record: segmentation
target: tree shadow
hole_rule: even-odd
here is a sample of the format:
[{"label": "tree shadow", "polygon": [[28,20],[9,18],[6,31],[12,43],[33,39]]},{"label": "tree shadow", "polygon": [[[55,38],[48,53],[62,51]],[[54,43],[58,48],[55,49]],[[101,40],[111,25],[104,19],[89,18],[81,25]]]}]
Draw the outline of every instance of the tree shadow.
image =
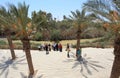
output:
[{"label": "tree shadow", "polygon": [[10,71],[9,69],[11,68],[15,70],[18,70],[18,67],[15,65],[21,64],[19,65],[28,64],[23,62],[25,59],[24,57],[26,56],[19,57],[19,59],[16,58],[16,60],[11,60],[9,56],[9,58],[7,58],[3,56],[1,60],[0,61],[0,68],[1,72],[0,70],[0,76],[3,75],[4,75],[5,78],[8,78],[8,75]]},{"label": "tree shadow", "polygon": [[32,75],[27,76],[21,72],[20,71],[21,78],[42,78],[43,76],[43,74],[39,76],[35,77],[36,76]]},{"label": "tree shadow", "polygon": [[[87,77],[87,73],[88,75],[92,75],[93,73],[92,72],[94,69],[96,72],[99,72],[99,70],[98,69],[101,68],[101,69],[104,69],[104,67],[98,64],[99,63],[99,61],[94,61],[94,60],[93,61],[91,57],[87,57],[87,54],[84,54],[83,57],[80,60],[76,60],[76,62],[74,63],[73,67],[71,68],[74,69],[74,68],[77,68],[78,66],[80,66],[80,69],[79,70],[80,70],[80,72],[82,74],[82,76],[84,76],[85,78],[89,78]],[[64,62],[72,62],[75,61],[74,59],[67,59],[67,61],[64,61]],[[85,74],[85,71],[86,71],[86,74]],[[75,58],[73,57],[73,58]],[[73,55],[74,56],[74,55]]]},{"label": "tree shadow", "polygon": [[21,72],[20,71],[21,78],[28,78],[26,75]]},{"label": "tree shadow", "polygon": [[38,71],[39,70],[35,70],[33,75],[27,74],[29,75],[26,75],[22,72],[20,72],[21,78],[42,78],[43,76],[43,74],[41,75],[36,76],[36,75]]},{"label": "tree shadow", "polygon": [[[36,77],[35,78],[43,78],[43,74],[41,75],[40,75]],[[35,77],[28,77],[30,78],[34,78]]]},{"label": "tree shadow", "polygon": [[44,76],[42,75],[37,78],[42,78]]}]

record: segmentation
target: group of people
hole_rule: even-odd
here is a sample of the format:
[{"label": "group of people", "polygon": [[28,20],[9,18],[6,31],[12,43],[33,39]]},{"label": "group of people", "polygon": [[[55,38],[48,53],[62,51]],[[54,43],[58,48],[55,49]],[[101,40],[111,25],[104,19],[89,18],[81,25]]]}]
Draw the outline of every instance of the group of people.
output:
[{"label": "group of people", "polygon": [[39,45],[38,47],[39,51],[44,51],[42,50],[46,51],[46,54],[49,54],[49,51],[53,50],[54,51],[58,51],[62,52],[62,44],[60,43],[53,43],[52,45],[49,43],[50,44],[46,43],[43,45]]},{"label": "group of people", "polygon": [[[44,45],[39,45],[38,47],[39,51],[44,51],[42,50],[46,51],[46,54],[49,54],[49,51],[53,50],[54,51],[58,51],[62,52],[62,44],[60,43],[53,43],[52,46],[49,42],[49,44],[45,43]],[[79,48],[76,50],[76,54],[77,60],[80,60],[81,58],[81,48]],[[67,57],[70,58],[70,53],[71,49],[70,51],[70,46],[67,42],[66,49],[67,53]]]}]

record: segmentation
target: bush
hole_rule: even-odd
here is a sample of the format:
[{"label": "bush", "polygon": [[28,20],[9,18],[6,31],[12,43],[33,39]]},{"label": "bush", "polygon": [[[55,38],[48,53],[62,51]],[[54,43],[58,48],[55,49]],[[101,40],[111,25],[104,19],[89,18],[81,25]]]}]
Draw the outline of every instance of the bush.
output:
[{"label": "bush", "polygon": [[34,40],[38,41],[42,40],[42,34],[38,32],[36,33],[34,38],[36,38]]},{"label": "bush", "polygon": [[12,35],[12,37],[11,35],[12,40],[18,40],[18,38],[17,37]]},{"label": "bush", "polygon": [[56,30],[54,31],[53,31],[51,35],[51,39],[49,40],[59,42],[61,39],[60,31]]},{"label": "bush", "polygon": [[6,45],[7,44],[4,40],[0,40],[0,45]]}]

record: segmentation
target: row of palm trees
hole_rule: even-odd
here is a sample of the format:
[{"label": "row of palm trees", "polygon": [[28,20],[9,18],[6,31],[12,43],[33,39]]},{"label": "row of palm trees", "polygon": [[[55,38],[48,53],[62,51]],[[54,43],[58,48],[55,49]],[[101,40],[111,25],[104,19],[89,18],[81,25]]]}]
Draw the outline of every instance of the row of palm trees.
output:
[{"label": "row of palm trees", "polygon": [[[46,26],[49,24],[54,27],[51,28],[53,28],[55,28],[55,22],[52,20],[51,19],[51,14],[46,15],[46,13],[42,12],[40,12],[41,16],[37,15],[34,11],[33,14],[32,21],[28,16],[28,12],[29,6],[27,6],[24,2],[23,4],[19,3],[18,6],[12,5],[14,4],[9,4],[8,7],[8,11],[6,8],[2,7],[0,7],[0,26],[3,28],[9,43],[10,48],[13,61],[16,58],[14,50],[14,47],[12,43],[11,34],[9,33],[14,32],[16,32],[16,37],[18,37],[21,41],[23,44],[23,48],[25,52],[27,61],[28,62],[29,72],[30,70],[30,75],[33,75],[34,73],[34,69],[30,52],[30,40],[29,38],[32,31],[37,30],[34,28],[39,27],[36,29],[40,29],[40,31],[46,31],[47,29],[48,33],[50,31],[51,27],[48,27]],[[116,34],[114,50],[115,58],[110,78],[118,78],[120,75],[120,60],[119,62],[120,56],[120,42],[119,25],[119,9],[120,6],[115,5],[112,7],[119,8],[117,9],[115,9],[116,11],[111,10],[108,6],[107,2],[104,1],[106,0],[90,0],[84,5],[84,9],[80,12],[79,10],[74,11],[76,12],[71,11],[72,16],[71,14],[70,16],[65,18],[67,20],[72,22],[72,26],[73,26],[76,28],[77,32],[76,31],[77,37],[77,45],[76,49],[80,48],[80,44],[81,34],[91,22],[91,20],[98,19],[105,21],[105,23],[107,23],[107,28],[113,25],[113,26],[117,27],[115,26],[119,27],[117,29],[116,27],[117,31],[115,30],[115,36]],[[89,11],[90,13],[91,14],[86,14],[86,11]],[[52,23],[48,23],[48,20],[51,21],[52,21]],[[46,20],[46,16],[50,17]],[[106,19],[101,18],[100,16],[104,17]],[[120,2],[117,0],[116,0],[116,1]],[[37,20],[36,18],[37,16]],[[106,20],[107,18],[107,21]]]},{"label": "row of palm trees", "polygon": [[11,4],[8,5],[9,9],[8,11],[6,8],[2,7],[0,7],[0,24],[3,28],[5,33],[6,33],[6,37],[7,37],[11,52],[12,58],[14,61],[16,57],[15,55],[14,48],[14,47],[12,43],[11,34],[11,32],[14,32],[12,31],[16,32],[16,37],[18,37],[21,41],[23,44],[23,48],[25,52],[27,61],[28,62],[28,66],[30,71],[30,75],[33,75],[34,74],[34,70],[31,56],[30,51],[30,43],[29,36],[31,32],[32,28],[31,30],[31,22],[28,17],[28,10],[29,6],[27,6],[24,2],[23,4],[19,3],[17,8],[15,5]]}]

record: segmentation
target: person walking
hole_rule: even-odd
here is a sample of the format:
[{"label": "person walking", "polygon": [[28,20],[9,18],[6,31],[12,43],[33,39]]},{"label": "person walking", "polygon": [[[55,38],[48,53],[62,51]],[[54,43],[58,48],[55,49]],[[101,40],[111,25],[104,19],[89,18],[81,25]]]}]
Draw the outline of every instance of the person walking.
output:
[{"label": "person walking", "polygon": [[78,48],[76,52],[76,57],[78,61],[81,60],[82,56],[81,55],[81,48]]},{"label": "person walking", "polygon": [[60,52],[62,52],[62,44],[60,42],[58,46]]},{"label": "person walking", "polygon": [[57,52],[58,50],[58,44],[57,42],[55,48]]},{"label": "person walking", "polygon": [[67,57],[70,58],[69,51],[70,53],[70,47],[68,43],[67,44],[66,50],[67,52]]},{"label": "person walking", "polygon": [[56,43],[53,43],[52,47],[54,52],[56,49]]},{"label": "person walking", "polygon": [[50,52],[51,50],[51,44],[49,42],[48,48]]},{"label": "person walking", "polygon": [[49,54],[48,48],[48,44],[45,44],[46,55],[47,54]]}]

